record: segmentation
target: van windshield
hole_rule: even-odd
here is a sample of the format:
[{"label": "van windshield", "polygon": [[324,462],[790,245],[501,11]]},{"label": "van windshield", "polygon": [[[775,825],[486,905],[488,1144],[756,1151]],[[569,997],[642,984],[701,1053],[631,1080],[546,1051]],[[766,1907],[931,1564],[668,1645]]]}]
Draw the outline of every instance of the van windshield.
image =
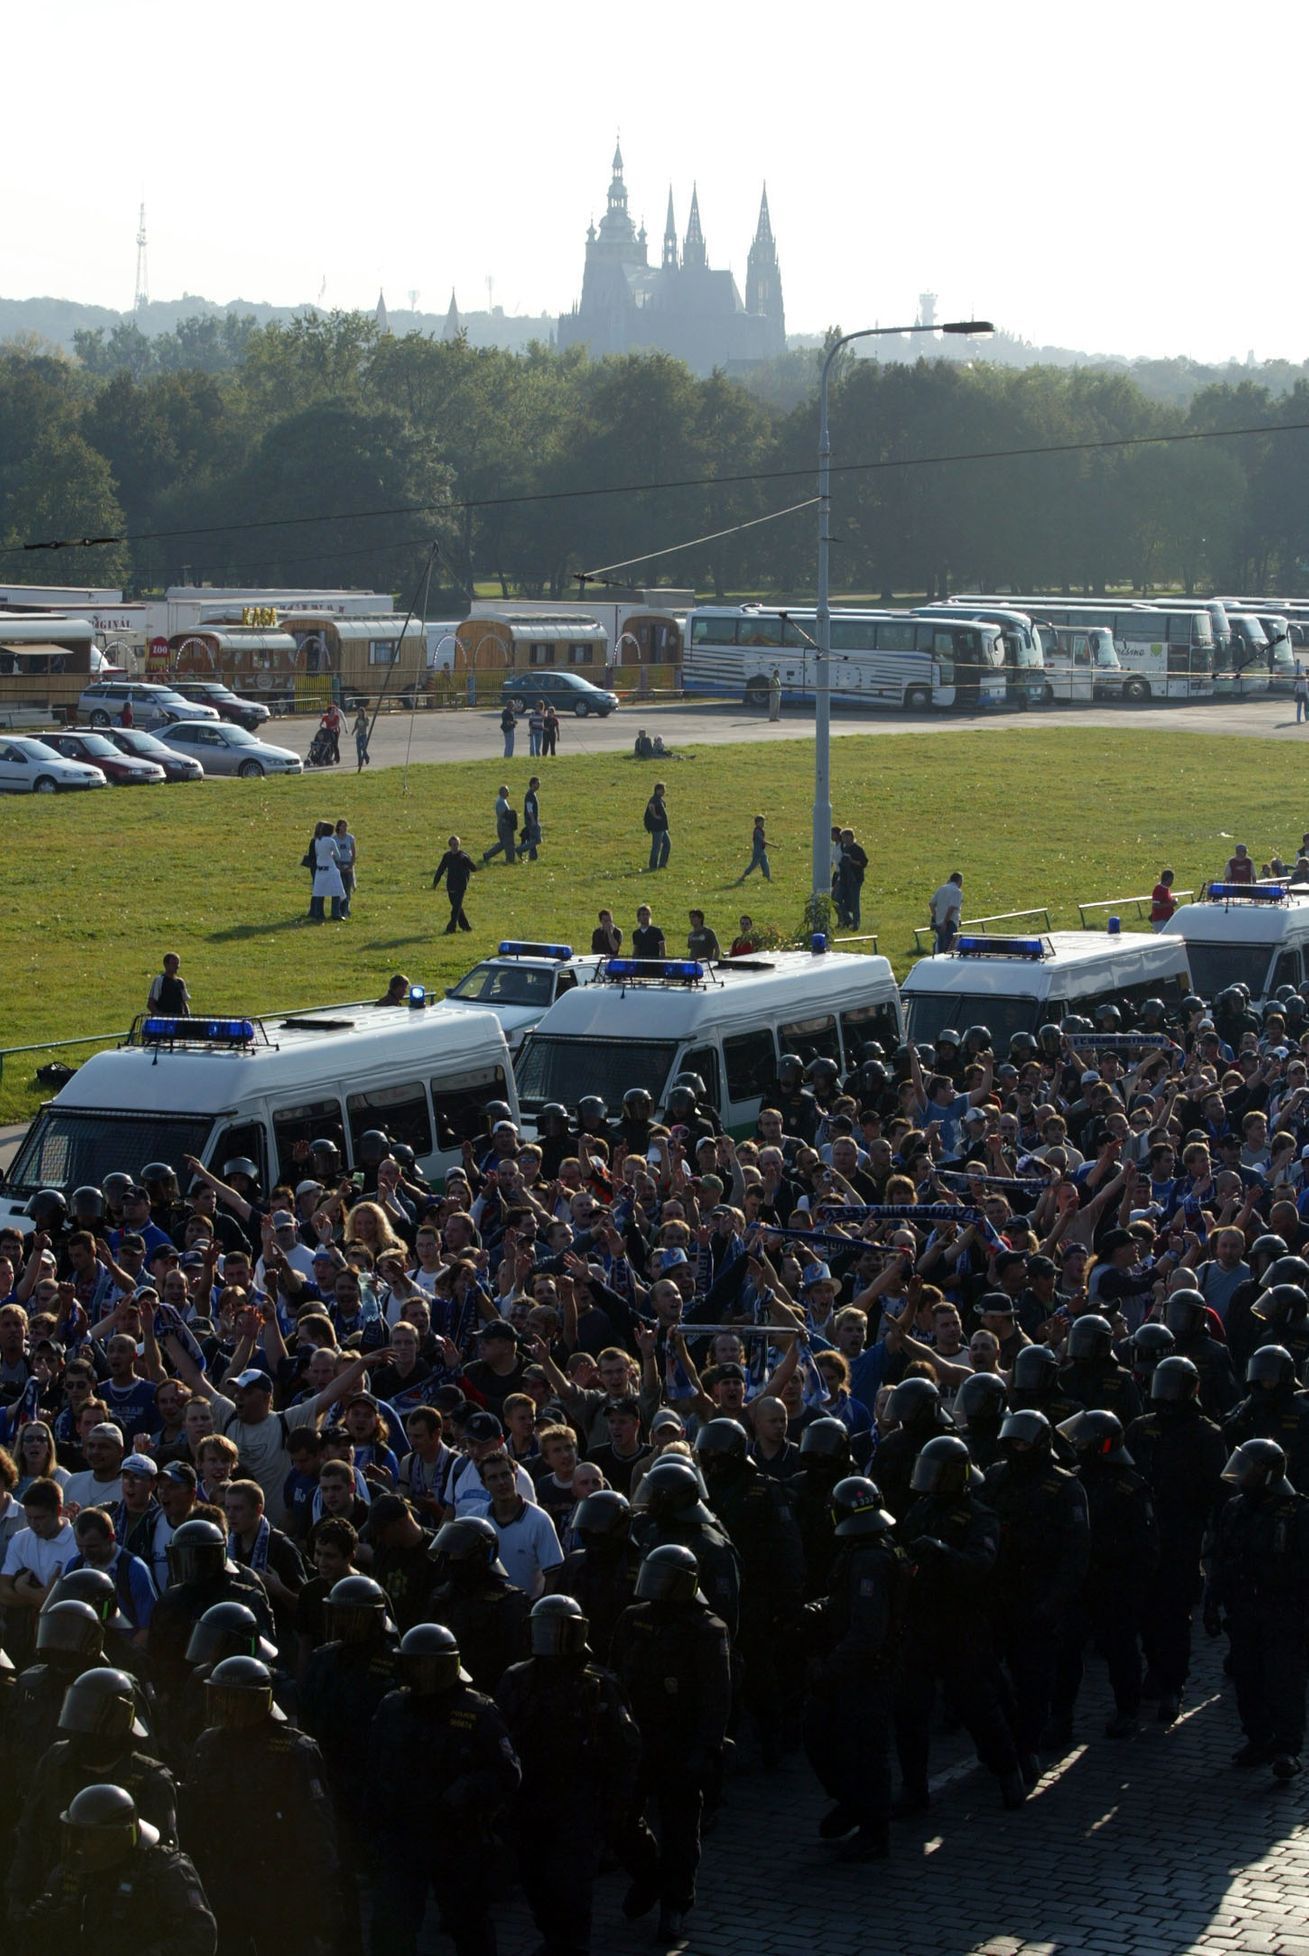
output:
[{"label": "van windshield", "polygon": [[904,999],[907,1016],[907,1037],[915,1043],[934,1044],[942,1029],[951,1028],[963,1035],[971,1026],[982,1025],[989,1029],[995,1052],[1002,1053],[1015,1031],[1035,1031],[1041,1019],[1038,1000],[1032,996],[1008,997],[995,994],[975,995],[962,992],[906,994]]},{"label": "van windshield", "polygon": [[1222,991],[1236,983],[1245,983],[1256,998],[1263,995],[1271,948],[1266,944],[1204,942],[1188,936],[1185,941],[1188,963],[1194,988],[1204,998],[1212,1000]]},{"label": "van windshield", "polygon": [[597,1095],[616,1111],[628,1089],[643,1088],[659,1103],[677,1047],[676,1041],[573,1037],[535,1034],[529,1038],[522,1057],[514,1060],[520,1105],[528,1111],[556,1101],[572,1109],[583,1096]]},{"label": "van windshield", "polygon": [[136,1116],[110,1111],[50,1108],[39,1113],[19,1150],[5,1185],[7,1195],[30,1195],[45,1188],[68,1192],[85,1185],[101,1185],[108,1174],[119,1170],[135,1177],[148,1162],[167,1161],[180,1173],[184,1155],[200,1155],[213,1123],[211,1115],[188,1116],[156,1111]]}]

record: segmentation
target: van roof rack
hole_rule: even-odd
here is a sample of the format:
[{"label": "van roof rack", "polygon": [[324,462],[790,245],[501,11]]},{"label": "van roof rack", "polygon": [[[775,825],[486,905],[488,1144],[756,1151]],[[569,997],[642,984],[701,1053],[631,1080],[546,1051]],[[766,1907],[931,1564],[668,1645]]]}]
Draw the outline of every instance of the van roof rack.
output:
[{"label": "van roof rack", "polygon": [[697,959],[649,959],[629,957],[610,957],[602,961],[597,974],[604,981],[626,985],[640,983],[691,986],[705,983],[711,976],[704,961]]},{"label": "van roof rack", "polygon": [[987,957],[1041,961],[1054,955],[1054,947],[1049,937],[1043,936],[1026,937],[970,933],[957,938],[953,950],[954,956],[962,958],[983,958]]},{"label": "van roof rack", "polygon": [[1257,882],[1253,884],[1243,884],[1213,881],[1204,885],[1202,892],[1202,901],[1225,903],[1244,902],[1270,904],[1287,902],[1289,895],[1287,883],[1280,881]]},{"label": "van roof rack", "polygon": [[131,1046],[173,1049],[178,1046],[228,1050],[244,1050],[256,1045],[271,1046],[263,1020],[245,1015],[212,1015],[180,1017],[147,1013],[135,1017],[126,1042]]}]

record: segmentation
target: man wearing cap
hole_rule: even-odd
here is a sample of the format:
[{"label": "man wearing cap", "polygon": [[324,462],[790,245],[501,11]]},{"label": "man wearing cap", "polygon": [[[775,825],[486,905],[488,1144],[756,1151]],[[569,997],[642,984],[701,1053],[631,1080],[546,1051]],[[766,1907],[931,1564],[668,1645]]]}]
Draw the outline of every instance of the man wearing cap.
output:
[{"label": "man wearing cap", "polygon": [[124,1235],[130,1232],[141,1237],[144,1241],[147,1257],[152,1257],[157,1249],[174,1247],[166,1233],[151,1220],[151,1205],[149,1193],[141,1184],[134,1183],[124,1192],[122,1200],[123,1226],[109,1233],[109,1249],[116,1255]]},{"label": "man wearing cap", "polygon": [[610,1437],[605,1445],[591,1448],[588,1457],[602,1471],[608,1484],[622,1494],[630,1497],[633,1474],[640,1462],[650,1456],[653,1450],[641,1437],[640,1403],[636,1396],[628,1394],[609,1401],[603,1410]]},{"label": "man wearing cap", "polygon": [[314,1264],[312,1251],[301,1238],[294,1214],[289,1210],[277,1209],[268,1217],[263,1232],[263,1249],[255,1268],[255,1281],[259,1288],[269,1291],[280,1266],[287,1266],[305,1280],[313,1280]]},{"label": "man wearing cap", "polygon": [[[480,1410],[468,1416],[463,1429],[464,1460],[451,1472],[446,1489],[446,1499],[458,1518],[468,1515],[486,1515],[492,1501],[480,1474],[481,1462],[504,1449],[505,1437],[503,1425],[497,1415],[485,1410]],[[523,1467],[515,1466],[513,1471],[518,1494],[528,1503],[536,1503],[534,1483]]]},{"label": "man wearing cap", "polygon": [[508,1320],[494,1319],[482,1325],[478,1333],[480,1356],[466,1367],[464,1376],[469,1387],[498,1417],[508,1396],[522,1390],[525,1360],[519,1348],[517,1334]]},{"label": "man wearing cap", "polygon": [[115,1530],[119,1540],[129,1553],[140,1557],[153,1572],[157,1557],[156,1535],[163,1520],[163,1512],[156,1498],[158,1467],[155,1459],[143,1453],[133,1452],[121,1463],[122,1496],[114,1514]]},{"label": "man wearing cap", "polygon": [[178,1230],[174,1231],[174,1242],[180,1250],[189,1246],[188,1232],[195,1221],[203,1221],[224,1252],[247,1247],[246,1236],[233,1216],[219,1209],[215,1187],[211,1180],[197,1174],[192,1176],[187,1189],[188,1215]]},{"label": "man wearing cap", "polygon": [[151,1573],[160,1593],[170,1582],[167,1549],[173,1535],[192,1513],[197,1499],[197,1477],[195,1469],[187,1461],[174,1460],[161,1467],[155,1485],[155,1494],[161,1513],[154,1531]]},{"label": "man wearing cap", "polygon": [[90,1464],[86,1471],[71,1476],[64,1487],[65,1506],[80,1508],[92,1506],[115,1507],[122,1497],[121,1467],[125,1452],[123,1433],[113,1422],[100,1422],[92,1428],[83,1445],[84,1454]]},{"label": "man wearing cap", "polygon": [[114,1521],[109,1513],[99,1508],[86,1508],[79,1514],[73,1526],[77,1552],[68,1564],[65,1574],[83,1566],[98,1569],[109,1575],[114,1584],[119,1608],[130,1626],[130,1642],[139,1649],[145,1649],[150,1621],[157,1599],[154,1582],[146,1562],[139,1555],[129,1552],[116,1535]]}]

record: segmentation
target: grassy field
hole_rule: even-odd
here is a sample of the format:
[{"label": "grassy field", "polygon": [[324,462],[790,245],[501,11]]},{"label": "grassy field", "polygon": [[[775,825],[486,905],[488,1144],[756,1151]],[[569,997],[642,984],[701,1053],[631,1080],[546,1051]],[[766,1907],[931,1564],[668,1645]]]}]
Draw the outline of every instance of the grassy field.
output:
[{"label": "grassy field", "polygon": [[[664,764],[674,843],[668,871],[648,877],[641,810],[658,770],[618,754],[568,758],[414,767],[405,798],[400,771],[234,782],[0,802],[8,868],[0,929],[5,971],[0,1047],[126,1028],[166,950],[178,951],[198,1010],[251,1011],[377,995],[394,969],[439,989],[506,935],[588,943],[597,908],[607,903],[628,932],[638,903],[650,899],[672,947],[684,936],[688,904],[701,904],[726,944],[742,908],[789,933],[799,928],[809,880],[813,749],[802,742],[705,748]],[[839,818],[855,827],[870,856],[863,919],[902,975],[931,890],[956,866],[964,872],[966,917],[1049,903],[1056,925],[1076,925],[1075,901],[1147,891],[1165,861],[1184,889],[1221,870],[1236,837],[1260,857],[1292,854],[1309,819],[1301,794],[1300,753],[1288,745],[1214,735],[1022,728],[976,734],[947,727],[928,735],[847,737],[833,743],[833,802]],[[498,861],[474,879],[467,904],[473,935],[446,939],[447,902],[429,883],[448,834],[457,831],[475,856],[494,839],[492,805],[499,781],[508,777],[518,808],[532,764],[542,774],[543,857],[513,870]],[[299,866],[315,817],[347,816],[360,844],[360,881],[351,922],[316,930],[304,924],[308,878]],[[0,1073],[0,1122],[24,1118],[43,1096],[33,1078],[42,1055],[11,1058]],[[731,886],[748,859],[751,816],[767,813],[774,882]]]}]

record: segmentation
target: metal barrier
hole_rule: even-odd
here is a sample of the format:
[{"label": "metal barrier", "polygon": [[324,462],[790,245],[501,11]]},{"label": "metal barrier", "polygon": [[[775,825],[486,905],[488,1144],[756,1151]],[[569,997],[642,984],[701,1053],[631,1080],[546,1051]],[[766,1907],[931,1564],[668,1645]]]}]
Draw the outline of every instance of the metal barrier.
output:
[{"label": "metal barrier", "polygon": [[[958,928],[958,934],[1001,923],[1014,923],[1027,918],[1044,918],[1044,931],[1049,932],[1052,928],[1048,907],[1042,906],[1031,909],[976,918],[961,919]],[[930,924],[914,928],[915,948],[922,951],[924,939],[934,936],[934,926]]]},{"label": "metal barrier", "polygon": [[0,1077],[3,1076],[4,1063],[7,1058],[27,1053],[54,1052],[77,1046],[107,1044],[124,1040],[127,1036],[125,1028],[102,1035],[91,1035],[15,1047],[0,1049]]},{"label": "metal barrier", "polygon": [[[1153,904],[1152,896],[1146,895],[1096,901],[1077,904],[1082,928],[1087,929],[1094,927],[1088,921],[1087,913],[1100,910],[1118,913],[1129,907],[1134,908],[1134,913],[1139,920],[1145,913],[1145,907]],[[1194,898],[1195,892],[1190,890],[1172,890],[1174,902],[1180,904]]]},{"label": "metal barrier", "polygon": [[872,954],[877,955],[879,947],[878,933],[871,933],[830,939],[831,947],[846,946],[858,944],[871,944]]}]

